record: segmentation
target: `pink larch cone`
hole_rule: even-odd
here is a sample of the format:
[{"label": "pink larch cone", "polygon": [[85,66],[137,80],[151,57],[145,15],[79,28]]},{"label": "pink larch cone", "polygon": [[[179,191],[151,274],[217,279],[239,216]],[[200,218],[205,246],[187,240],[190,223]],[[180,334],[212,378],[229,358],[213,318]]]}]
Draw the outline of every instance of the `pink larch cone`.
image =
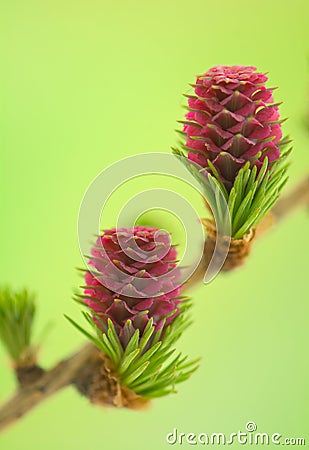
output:
[{"label": "pink larch cone", "polygon": [[[180,300],[179,271],[176,267],[176,261],[177,253],[174,247],[170,245],[170,238],[166,233],[158,234],[159,229],[137,225],[133,230],[125,228],[104,230],[103,235],[99,237],[91,252],[92,258],[88,264],[94,269],[85,273],[86,284],[84,301],[93,311],[99,323],[107,325],[108,319],[112,320],[116,331],[124,347],[125,347],[137,328],[142,333],[151,317],[156,330],[163,329],[178,315]],[[121,270],[121,277],[115,272],[115,268]],[[151,257],[145,257],[148,251]],[[129,289],[131,294],[127,295]]]},{"label": "pink larch cone", "polygon": [[183,130],[186,138],[185,147],[189,152],[187,158],[205,168],[207,172],[213,174],[210,162],[214,166],[227,190],[231,190],[239,170],[249,161],[251,167],[255,165],[260,168],[267,155],[269,166],[280,157],[280,140],[282,136],[278,108],[273,99],[272,90],[266,87],[267,76],[262,73],[256,72],[256,68],[251,66],[216,66],[197,78],[194,87],[195,95],[188,95],[188,111]]}]

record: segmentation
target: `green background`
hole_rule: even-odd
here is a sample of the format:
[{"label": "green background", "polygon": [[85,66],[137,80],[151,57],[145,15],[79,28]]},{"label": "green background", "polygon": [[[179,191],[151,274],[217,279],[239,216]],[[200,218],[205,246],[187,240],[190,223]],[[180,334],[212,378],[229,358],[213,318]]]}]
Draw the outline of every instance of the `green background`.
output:
[{"label": "green background", "polygon": [[[42,363],[48,367],[77,348],[84,339],[63,319],[63,312],[79,319],[78,307],[70,300],[73,290],[81,281],[74,267],[82,265],[77,240],[77,214],[83,194],[94,177],[112,162],[140,152],[165,151],[175,142],[175,121],[183,115],[181,93],[186,92],[195,75],[217,64],[252,64],[269,73],[269,86],[278,86],[276,101],[283,100],[282,115],[290,117],[284,128],[294,139],[293,163],[286,192],[306,173],[309,163],[307,117],[308,109],[308,68],[309,36],[307,0],[281,1],[167,1],[23,0],[2,0],[0,19],[1,49],[0,59],[1,243],[0,282],[17,287],[28,286],[38,293],[39,313],[36,330],[40,331],[45,323],[52,321],[54,326],[41,351]],[[244,428],[247,421],[255,421],[260,432],[278,432],[287,437],[308,438],[308,216],[305,211],[299,211],[258,242],[245,268],[192,291],[194,324],[186,333],[178,347],[193,356],[203,356],[200,369],[189,381],[179,386],[179,394],[154,401],[150,411],[105,410],[91,406],[72,389],[67,389],[43,404],[0,437],[0,450],[83,449],[168,449],[164,436],[175,427],[181,432],[232,432]],[[0,346],[0,400],[15,390],[8,357]],[[106,213],[102,220],[105,226],[113,225],[113,216]],[[177,225],[172,223],[176,239],[183,237]],[[121,206],[121,196],[116,197],[112,212]],[[140,191],[144,186],[141,179],[137,187]],[[193,196],[198,208],[201,203]],[[153,215],[154,225],[159,220]]]}]

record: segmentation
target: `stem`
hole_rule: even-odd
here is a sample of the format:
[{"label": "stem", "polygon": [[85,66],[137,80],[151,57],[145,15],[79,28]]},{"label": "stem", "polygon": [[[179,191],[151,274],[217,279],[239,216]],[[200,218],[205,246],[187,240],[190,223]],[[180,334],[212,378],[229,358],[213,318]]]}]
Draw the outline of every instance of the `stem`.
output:
[{"label": "stem", "polygon": [[79,373],[84,367],[87,362],[92,356],[95,349],[94,345],[87,345],[79,350],[69,358],[62,361],[53,368],[43,374],[41,378],[32,384],[21,388],[8,402],[4,404],[0,410],[0,431],[12,424],[23,416],[34,407],[62,389],[74,383]]},{"label": "stem", "polygon": [[289,193],[283,197],[279,199],[272,209],[271,211],[274,216],[276,222],[280,221],[287,216],[292,212],[298,208],[304,206],[309,207],[309,175],[308,175]]}]

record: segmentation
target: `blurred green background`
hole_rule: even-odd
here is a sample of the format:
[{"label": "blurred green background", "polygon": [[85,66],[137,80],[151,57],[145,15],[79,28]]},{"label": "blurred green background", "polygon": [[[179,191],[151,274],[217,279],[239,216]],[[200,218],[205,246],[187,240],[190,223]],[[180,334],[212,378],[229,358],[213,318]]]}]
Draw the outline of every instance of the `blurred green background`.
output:
[{"label": "blurred green background", "polygon": [[[73,290],[81,281],[74,267],[82,265],[77,239],[77,214],[82,197],[88,185],[101,170],[121,158],[141,152],[166,151],[176,142],[175,123],[183,114],[181,93],[186,92],[195,75],[217,64],[249,64],[269,73],[269,86],[280,86],[275,93],[276,101],[283,100],[282,115],[290,117],[284,128],[294,139],[293,163],[286,192],[306,173],[309,165],[309,138],[306,120],[308,109],[308,65],[309,37],[308,0],[247,2],[197,0],[193,2],[158,0],[154,2],[90,0],[2,0],[0,18],[1,51],[0,55],[1,249],[1,283],[9,283],[16,288],[28,286],[38,293],[39,314],[36,330],[40,331],[45,323],[53,321],[54,327],[42,349],[42,363],[48,367],[77,348],[84,339],[63,319],[63,312],[79,319],[78,307],[70,300]],[[309,437],[308,432],[308,214],[300,210],[258,242],[246,267],[232,274],[218,277],[211,285],[198,287],[192,292],[194,324],[183,337],[178,347],[193,356],[203,356],[200,369],[189,381],[179,386],[179,394],[154,401],[150,411],[103,410],[91,406],[72,389],[65,390],[42,405],[0,437],[0,450],[100,449],[153,450],[169,447],[164,438],[175,426],[181,432],[233,432],[244,428],[247,421],[256,421],[259,432],[278,432],[286,437]],[[7,356],[0,346],[0,400],[14,391],[14,381]],[[171,219],[170,226],[175,228],[174,239],[183,239],[178,225]],[[103,216],[104,227],[113,225],[112,214]],[[122,197],[116,195],[112,212],[121,206]],[[197,208],[202,208],[199,199],[192,194]],[[153,224],[158,225],[158,217],[152,214]],[[144,186],[142,180],[136,186],[140,191]]]}]

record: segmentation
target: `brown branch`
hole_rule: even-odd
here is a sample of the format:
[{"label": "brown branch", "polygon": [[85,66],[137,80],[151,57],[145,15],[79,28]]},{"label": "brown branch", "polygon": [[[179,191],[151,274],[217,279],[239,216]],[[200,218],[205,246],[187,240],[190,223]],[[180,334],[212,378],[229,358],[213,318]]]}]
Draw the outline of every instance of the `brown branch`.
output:
[{"label": "brown branch", "polygon": [[0,431],[11,425],[39,404],[62,389],[73,384],[81,394],[86,396],[92,403],[105,406],[122,407],[133,409],[143,409],[149,405],[149,400],[143,398],[121,384],[113,367],[110,360],[91,343],[79,350],[70,357],[62,361],[49,371],[43,372],[42,376],[31,385],[22,385],[19,390],[8,402],[4,404],[0,410]]},{"label": "brown branch", "polygon": [[87,345],[67,359],[60,362],[53,368],[43,374],[41,378],[31,385],[26,386],[20,389],[8,402],[4,404],[0,410],[0,431],[12,424],[23,416],[33,408],[63,388],[73,384],[80,371],[84,368],[96,349],[93,345]]},{"label": "brown branch", "polygon": [[272,213],[275,217],[275,221],[278,222],[287,216],[292,212],[302,206],[309,207],[309,176],[308,176],[297,185],[291,192],[279,199],[275,206],[272,209]]},{"label": "brown branch", "polygon": [[[62,361],[49,371],[43,372],[41,378],[29,385],[21,386],[17,392],[0,410],[0,431],[8,427],[46,399],[69,385],[75,385],[80,392],[88,397],[94,403],[115,405],[141,409],[147,403],[145,401],[124,387],[120,386],[119,381],[106,361],[94,346],[89,344],[79,350],[69,358]],[[287,216],[297,208],[303,205],[309,206],[309,177],[305,178],[292,192],[280,199],[272,210],[271,214],[266,217],[263,222],[256,230],[257,235],[269,228],[270,224],[278,222]],[[190,288],[195,284],[202,281],[209,263],[209,246],[198,268],[186,284],[186,288]],[[205,249],[209,245],[206,240]],[[100,377],[96,376],[100,372]]]}]

